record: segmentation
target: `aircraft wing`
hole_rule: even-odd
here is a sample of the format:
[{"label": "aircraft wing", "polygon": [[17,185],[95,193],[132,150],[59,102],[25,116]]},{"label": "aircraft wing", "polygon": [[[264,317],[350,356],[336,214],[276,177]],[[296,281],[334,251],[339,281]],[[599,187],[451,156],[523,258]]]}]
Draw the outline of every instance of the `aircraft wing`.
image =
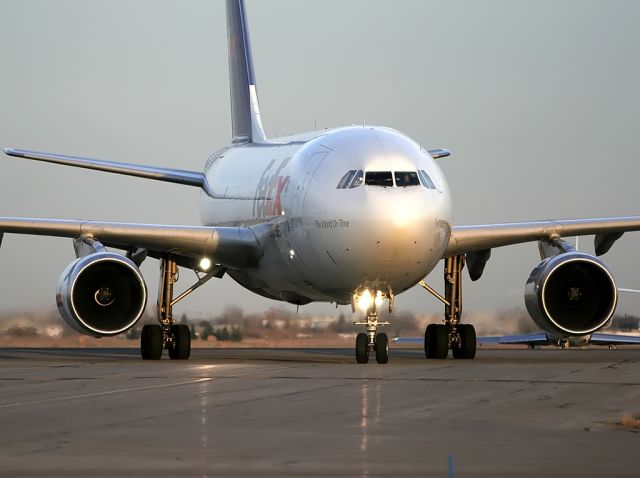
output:
[{"label": "aircraft wing", "polygon": [[601,255],[607,252],[616,240],[625,232],[640,230],[640,216],[560,220],[550,220],[516,223],[463,226],[456,226],[452,228],[450,241],[444,257],[449,257],[469,253],[489,250],[498,247],[547,239],[554,236],[569,237],[595,234],[596,250],[597,255]]},{"label": "aircraft wing", "polygon": [[477,337],[477,344],[502,344],[506,345],[509,344],[514,345],[518,344],[529,345],[549,345],[551,342],[546,333],[532,333],[526,334],[500,336]]},{"label": "aircraft wing", "polygon": [[[512,344],[535,345],[547,345],[551,343],[546,333],[530,333],[532,334],[527,334],[504,336],[495,336],[477,337],[477,344]],[[424,344],[424,337],[396,337],[392,340],[396,343],[405,344]]]},{"label": "aircraft wing", "polygon": [[[552,345],[554,342],[544,333],[532,333],[528,334],[501,336],[487,337],[478,337],[476,341],[480,344],[504,344],[543,345]],[[616,334],[612,334],[594,333],[584,345],[590,344],[595,345],[640,345],[640,336],[635,336]]]},{"label": "aircraft wing", "polygon": [[[545,332],[500,336],[489,336],[477,337],[477,343],[487,345],[497,344],[504,345],[551,345],[554,343]],[[640,345],[640,336],[636,336],[616,334],[611,334],[593,333],[588,343],[595,345]],[[403,344],[424,344],[424,338],[420,337],[394,337],[393,342]]]},{"label": "aircraft wing", "polygon": [[246,227],[211,227],[149,224],[49,219],[0,217],[0,237],[5,233],[40,235],[75,238],[90,236],[107,246],[130,250],[141,249],[149,251],[150,255],[155,256],[170,253],[181,259],[180,265],[196,264],[204,257],[209,258],[212,263],[231,268],[243,268],[255,265],[263,253],[259,242],[252,230]]},{"label": "aircraft wing", "polygon": [[593,333],[590,342],[595,345],[629,345],[636,344],[640,345],[640,336],[622,335],[615,334],[611,334]]}]

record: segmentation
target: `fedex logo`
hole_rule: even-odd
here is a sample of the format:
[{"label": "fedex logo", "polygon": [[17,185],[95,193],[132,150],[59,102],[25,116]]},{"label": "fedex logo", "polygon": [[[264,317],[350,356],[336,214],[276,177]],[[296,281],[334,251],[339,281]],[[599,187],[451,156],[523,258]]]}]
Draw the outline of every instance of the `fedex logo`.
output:
[{"label": "fedex logo", "polygon": [[270,162],[264,171],[258,183],[254,197],[253,210],[253,216],[257,218],[280,215],[282,214],[282,206],[281,197],[290,179],[290,176],[281,175],[281,171],[285,168],[291,158],[287,157],[276,167],[274,167],[277,161],[275,159]]}]

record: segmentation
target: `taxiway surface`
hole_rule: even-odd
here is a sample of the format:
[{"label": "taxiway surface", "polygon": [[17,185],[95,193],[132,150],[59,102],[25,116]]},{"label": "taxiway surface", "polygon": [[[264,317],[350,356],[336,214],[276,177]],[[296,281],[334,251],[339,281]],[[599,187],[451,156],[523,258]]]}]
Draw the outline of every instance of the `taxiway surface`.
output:
[{"label": "taxiway surface", "polygon": [[0,349],[0,476],[299,476],[640,476],[640,431],[617,424],[625,415],[640,414],[640,350],[480,350],[475,361],[427,361],[420,350],[393,350],[389,364],[355,365],[351,350],[194,349],[191,361],[142,362],[136,349]]}]

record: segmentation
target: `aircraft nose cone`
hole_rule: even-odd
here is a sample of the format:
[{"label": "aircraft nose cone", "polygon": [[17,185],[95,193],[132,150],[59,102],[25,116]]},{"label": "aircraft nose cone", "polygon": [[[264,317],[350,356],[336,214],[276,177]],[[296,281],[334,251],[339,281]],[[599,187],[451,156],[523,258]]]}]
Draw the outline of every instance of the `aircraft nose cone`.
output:
[{"label": "aircraft nose cone", "polygon": [[396,188],[389,188],[385,190],[372,189],[367,193],[365,213],[366,220],[354,222],[350,232],[355,245],[351,253],[356,261],[356,267],[370,280],[383,280],[394,284],[401,283],[409,278],[414,280],[422,275],[439,260],[446,233],[440,230],[442,225],[435,220],[437,216],[432,204],[426,201],[420,189],[404,190]]}]

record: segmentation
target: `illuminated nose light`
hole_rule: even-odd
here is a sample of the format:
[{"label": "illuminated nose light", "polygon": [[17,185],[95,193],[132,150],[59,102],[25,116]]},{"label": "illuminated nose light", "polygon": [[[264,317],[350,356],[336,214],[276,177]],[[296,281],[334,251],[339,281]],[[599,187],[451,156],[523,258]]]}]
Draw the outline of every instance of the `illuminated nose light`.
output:
[{"label": "illuminated nose light", "polygon": [[359,296],[357,300],[357,302],[358,308],[364,312],[368,311],[372,303],[373,298],[369,290],[365,289]]},{"label": "illuminated nose light", "polygon": [[199,263],[199,269],[202,271],[208,271],[211,267],[212,264],[210,259],[206,258],[202,258]]},{"label": "illuminated nose light", "polygon": [[289,254],[290,259],[293,260],[295,256],[295,251],[292,249],[290,249]]},{"label": "illuminated nose light", "polygon": [[384,297],[381,291],[377,291],[375,299],[375,302],[376,306],[380,306],[382,305],[384,301]]},{"label": "illuminated nose light", "polygon": [[381,306],[386,298],[382,291],[379,290],[375,292],[375,295],[367,289],[366,289],[356,296],[356,303],[359,309],[365,313],[369,311],[374,303],[376,307]]}]

